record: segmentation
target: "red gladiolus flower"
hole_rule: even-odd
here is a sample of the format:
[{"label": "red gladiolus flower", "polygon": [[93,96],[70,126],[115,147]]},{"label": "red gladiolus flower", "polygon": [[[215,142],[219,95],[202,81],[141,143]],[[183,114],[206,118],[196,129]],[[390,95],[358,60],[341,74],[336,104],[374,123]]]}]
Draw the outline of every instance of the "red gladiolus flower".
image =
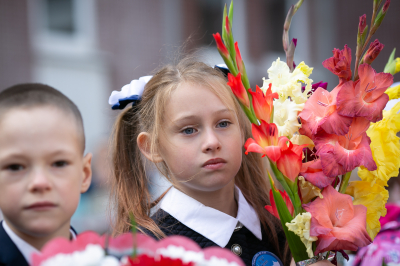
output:
[{"label": "red gladiolus flower", "polygon": [[340,89],[340,85],[330,92],[322,88],[318,88],[306,102],[304,108],[300,114],[301,121],[306,121],[308,127],[311,131],[312,135],[315,135],[321,128],[325,131],[330,134],[343,135],[347,133],[352,120],[351,118],[345,116],[339,115],[336,109],[336,95]]},{"label": "red gladiolus flower", "polygon": [[228,50],[224,44],[219,33],[215,33],[217,34],[213,34],[213,36],[216,42],[217,46],[217,48],[220,53],[225,59],[229,59],[230,57],[229,51]]},{"label": "red gladiolus flower", "polygon": [[246,150],[245,154],[248,154],[248,152],[254,152],[263,154],[263,158],[266,154],[274,163],[278,160],[281,154],[281,150],[278,144],[278,131],[277,126],[273,123],[268,123],[262,120],[261,121],[261,125],[259,126],[252,124],[252,134],[254,139],[249,138],[246,142],[244,146]]},{"label": "red gladiolus flower", "polygon": [[371,150],[369,145],[371,141],[366,132],[369,126],[369,122],[366,118],[358,117],[353,119],[349,132],[345,136],[340,136],[329,134],[322,132],[315,136],[314,140],[317,150],[316,154],[320,156],[323,173],[328,177],[334,177],[338,175],[342,175],[362,165],[370,171],[373,171],[377,169],[376,163],[373,161]]},{"label": "red gladiolus flower", "polygon": [[252,134],[255,139],[248,139],[245,144],[246,154],[249,152],[253,152],[260,153],[267,156],[271,161],[276,162],[277,167],[281,173],[292,181],[297,177],[301,169],[302,163],[302,149],[309,144],[300,145],[292,144],[288,138],[284,136],[278,137],[278,131],[276,126],[273,122],[269,124],[262,120],[260,127],[252,123]]},{"label": "red gladiolus flower", "polygon": [[322,191],[323,199],[317,197],[314,201],[303,205],[303,208],[312,215],[310,229],[310,235],[318,237],[315,254],[332,250],[349,250],[356,251],[360,247],[368,245],[372,242],[366,230],[366,216],[367,208],[362,205],[353,205],[352,198],[348,195],[337,192],[332,186],[328,186]]},{"label": "red gladiolus flower", "polygon": [[271,83],[265,94],[263,92],[256,84],[256,90],[254,93],[250,88],[249,91],[252,96],[252,102],[254,110],[256,117],[260,120],[268,121],[269,123],[273,108],[273,98],[278,99],[279,97],[278,93],[272,93],[271,87]]},{"label": "red gladiolus flower", "polygon": [[128,262],[122,266],[175,266],[194,266],[194,263],[190,262],[189,263],[185,263],[180,259],[174,259],[166,257],[161,256],[157,256],[157,258],[151,257],[145,254],[143,254],[139,256],[134,258],[128,258]]},{"label": "red gladiolus flower", "polygon": [[[280,220],[279,214],[276,206],[272,191],[272,188],[269,193],[271,206],[270,204],[270,207],[269,205],[265,206],[265,209],[273,215]],[[294,212],[294,207],[286,191],[283,191],[283,192],[279,190],[280,194],[281,194],[283,199],[286,204],[291,215],[293,216]]]},{"label": "red gladiolus flower", "polygon": [[244,63],[241,56],[240,51],[238,47],[238,43],[236,41],[235,43],[236,59],[237,66],[240,73],[245,73],[243,72],[244,70]]},{"label": "red gladiolus flower", "polygon": [[321,189],[332,184],[332,183],[335,179],[335,177],[327,177],[323,172],[321,161],[322,160],[319,159],[311,161],[302,164],[302,169],[301,167],[300,175],[304,177],[307,181],[320,188]]},{"label": "red gladiolus flower", "polygon": [[250,102],[245,88],[241,80],[241,73],[238,73],[238,75],[236,77],[229,73],[228,74],[228,83],[227,83],[231,88],[232,91],[241,104],[242,104],[248,108],[250,108]]},{"label": "red gladiolus flower", "polygon": [[393,81],[393,76],[388,73],[380,73],[376,74],[375,70],[368,64],[363,64],[359,66],[359,74],[360,78],[359,82],[354,83],[350,81],[344,84],[338,93],[337,98],[337,110],[340,115],[351,117],[357,117],[359,116],[367,118],[370,122],[376,122],[382,120],[382,111],[389,99],[388,95],[384,93],[388,87],[392,85]]},{"label": "red gladiolus flower", "polygon": [[371,64],[376,58],[384,47],[384,46],[382,43],[381,44],[377,38],[375,41],[371,43],[369,48],[366,53],[363,59],[363,62],[367,64]]},{"label": "red gladiolus flower", "polygon": [[327,59],[322,63],[324,67],[331,71],[331,72],[339,77],[340,83],[338,84],[341,84],[345,82],[350,80],[352,78],[351,65],[351,49],[347,47],[347,45],[346,44],[344,48],[345,49],[341,50],[335,48],[333,51],[333,57]]}]

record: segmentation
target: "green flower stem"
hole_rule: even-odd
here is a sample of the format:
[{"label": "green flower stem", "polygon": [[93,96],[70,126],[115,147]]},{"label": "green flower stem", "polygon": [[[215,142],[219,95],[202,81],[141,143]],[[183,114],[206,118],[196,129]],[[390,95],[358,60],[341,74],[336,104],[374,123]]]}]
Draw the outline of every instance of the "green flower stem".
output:
[{"label": "green flower stem", "polygon": [[[252,104],[251,104],[250,105],[250,109],[245,106],[239,102],[242,109],[243,110],[250,121],[252,123],[256,125],[259,125],[258,121],[254,113],[254,111],[252,111]],[[250,104],[251,102],[251,100],[250,98]]]},{"label": "green flower stem", "polygon": [[344,194],[347,188],[349,180],[351,175],[351,171],[349,172],[348,172],[344,175],[343,175],[341,184],[340,185],[339,192],[343,194]]},{"label": "green flower stem", "polygon": [[278,170],[277,166],[270,160],[269,160],[271,167],[271,168],[274,173],[275,177],[279,183],[283,186],[284,190],[288,193],[288,195],[291,200],[294,207],[295,212],[295,216],[301,212],[301,203],[297,190],[297,182],[291,182],[290,180],[288,183],[282,173]]}]

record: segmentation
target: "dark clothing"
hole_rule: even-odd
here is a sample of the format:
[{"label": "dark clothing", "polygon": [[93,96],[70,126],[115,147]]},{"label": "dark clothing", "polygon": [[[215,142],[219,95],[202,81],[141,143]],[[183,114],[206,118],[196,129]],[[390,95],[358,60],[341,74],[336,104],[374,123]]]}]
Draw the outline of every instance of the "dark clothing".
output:
[{"label": "dark clothing", "polygon": [[[288,257],[285,262],[282,256],[285,248],[286,240],[284,233],[282,230],[278,233],[279,247],[270,242],[269,232],[265,232],[262,229],[262,240],[260,240],[256,237],[244,226],[242,228],[234,232],[225,248],[231,250],[233,245],[239,245],[242,252],[240,256],[241,258],[247,266],[251,266],[253,257],[260,251],[268,251],[273,253],[278,256],[285,265],[290,265],[291,258]],[[217,244],[181,223],[168,213],[161,209],[159,209],[151,218],[153,219],[166,236],[175,235],[180,235],[185,236],[193,240],[202,248],[213,246],[218,246]],[[144,233],[155,238],[157,238],[149,230],[141,229]]]},{"label": "dark clothing", "polygon": [[[23,255],[11,239],[4,229],[3,225],[1,220],[0,225],[0,266],[29,266]],[[71,227],[71,230],[77,235],[76,231]]]}]

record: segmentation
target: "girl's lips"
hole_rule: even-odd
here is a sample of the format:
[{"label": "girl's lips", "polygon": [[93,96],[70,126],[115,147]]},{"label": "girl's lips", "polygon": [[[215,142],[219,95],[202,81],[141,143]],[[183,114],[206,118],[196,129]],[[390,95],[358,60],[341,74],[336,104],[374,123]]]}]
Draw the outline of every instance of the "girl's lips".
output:
[{"label": "girl's lips", "polygon": [[226,161],[224,159],[220,158],[213,158],[215,159],[211,159],[205,162],[202,166],[203,167],[207,169],[216,170],[222,167],[226,164]]},{"label": "girl's lips", "polygon": [[57,205],[53,203],[49,202],[38,202],[33,204],[32,204],[26,207],[25,208],[25,209],[30,210],[47,210],[56,207]]}]

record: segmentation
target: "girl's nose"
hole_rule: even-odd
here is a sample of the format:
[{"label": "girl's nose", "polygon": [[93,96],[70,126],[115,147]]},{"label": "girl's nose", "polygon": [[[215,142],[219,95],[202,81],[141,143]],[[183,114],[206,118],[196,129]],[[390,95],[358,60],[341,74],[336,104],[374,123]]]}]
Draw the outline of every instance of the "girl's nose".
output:
[{"label": "girl's nose", "polygon": [[51,189],[51,183],[49,175],[46,171],[42,170],[33,170],[31,174],[32,174],[29,186],[29,190],[32,192],[43,192]]},{"label": "girl's nose", "polygon": [[202,150],[203,152],[207,152],[219,150],[221,149],[221,145],[220,141],[218,137],[214,131],[210,129],[210,130],[205,131],[204,138],[204,140]]}]

